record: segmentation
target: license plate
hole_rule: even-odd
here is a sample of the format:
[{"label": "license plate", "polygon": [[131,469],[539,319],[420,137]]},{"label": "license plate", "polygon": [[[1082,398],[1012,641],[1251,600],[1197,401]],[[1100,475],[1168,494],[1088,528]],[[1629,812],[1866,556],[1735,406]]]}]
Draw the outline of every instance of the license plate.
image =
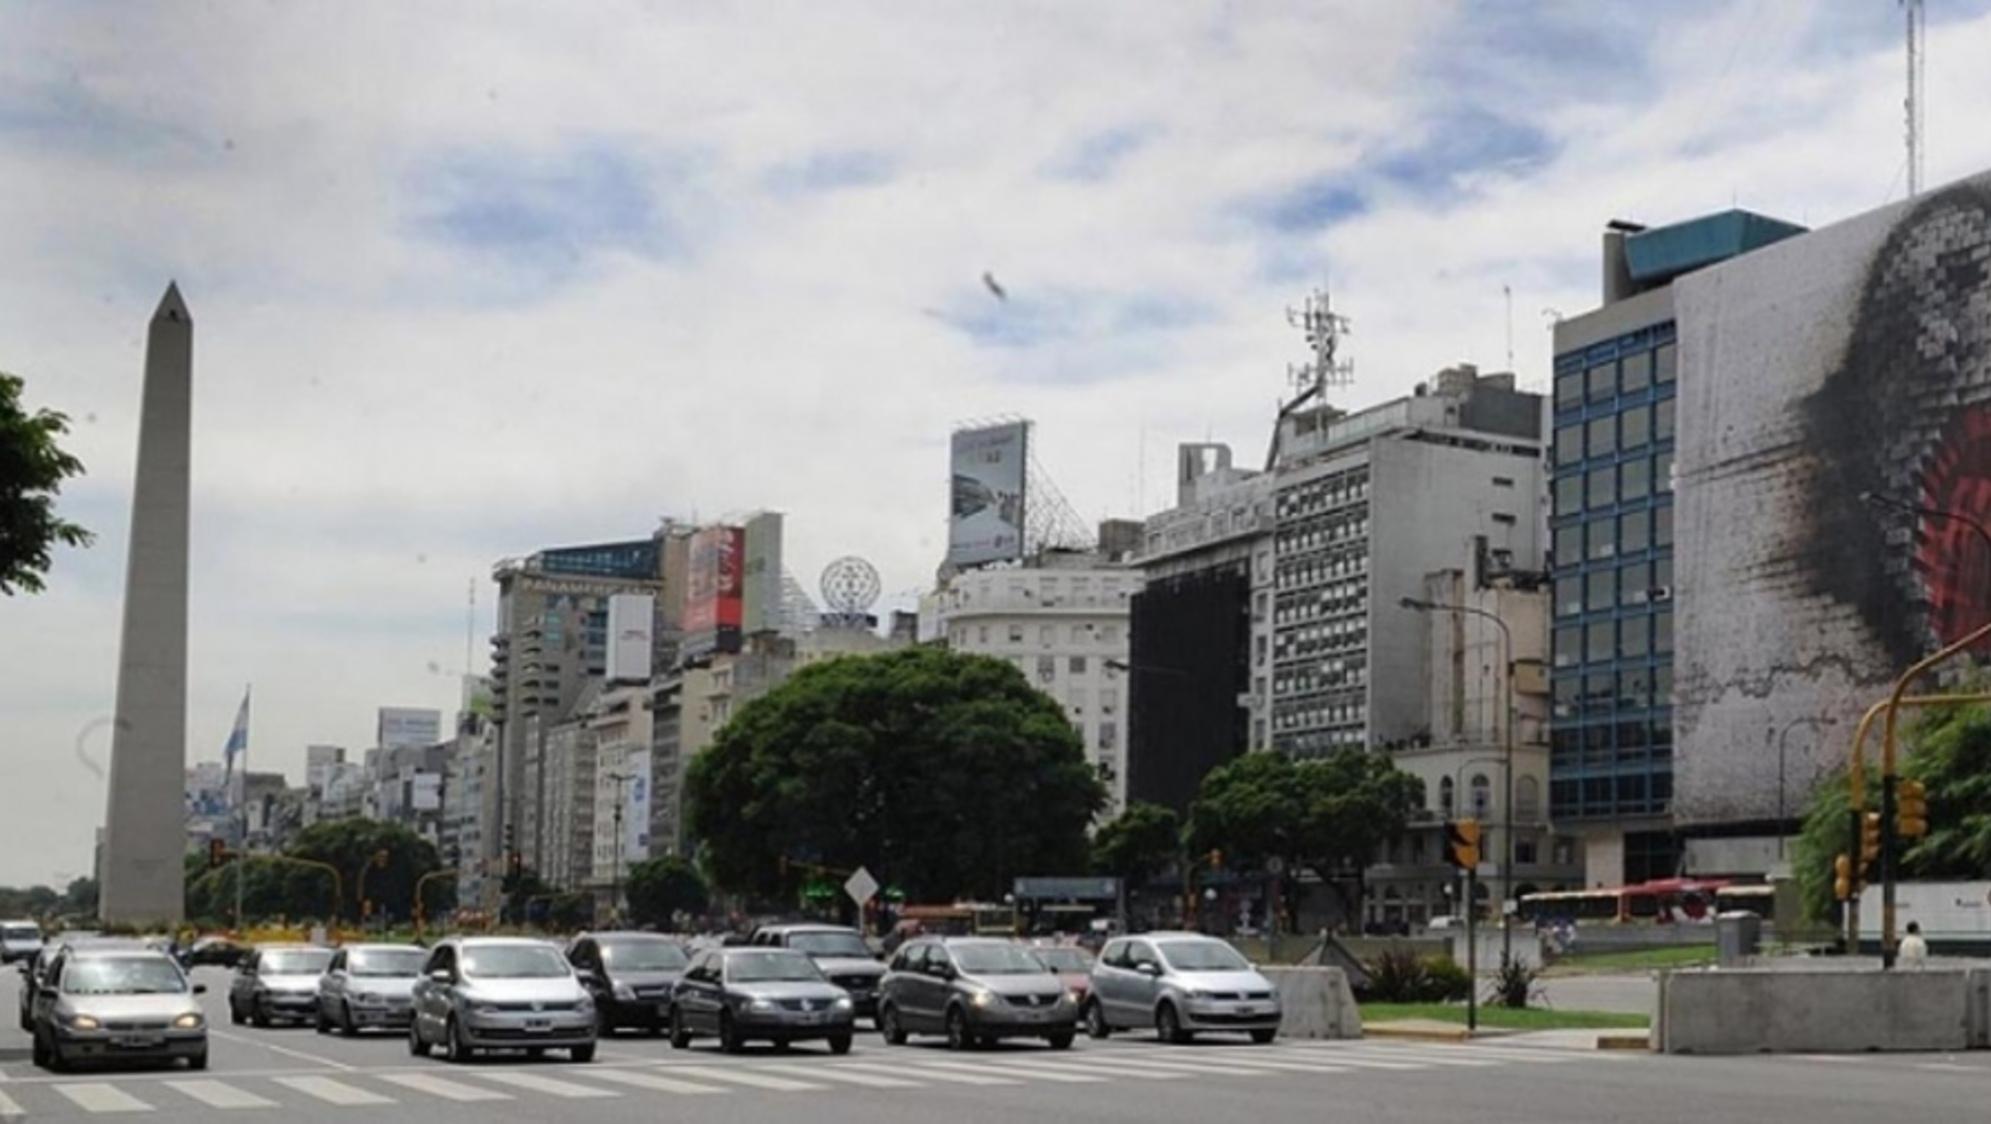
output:
[{"label": "license plate", "polygon": [[163,1036],[142,1036],[135,1035],[113,1037],[111,1041],[114,1047],[130,1049],[149,1048],[163,1045]]},{"label": "license plate", "polygon": [[1264,1013],[1263,1009],[1248,1005],[1241,1005],[1236,1009],[1236,1013],[1242,1016],[1255,1016]]},{"label": "license plate", "polygon": [[659,1003],[655,1006],[658,1017],[667,1017],[670,1013],[670,1005],[667,1003]]},{"label": "license plate", "polygon": [[530,1032],[551,1032],[553,1023],[551,1019],[526,1019],[525,1024],[525,1029]]}]

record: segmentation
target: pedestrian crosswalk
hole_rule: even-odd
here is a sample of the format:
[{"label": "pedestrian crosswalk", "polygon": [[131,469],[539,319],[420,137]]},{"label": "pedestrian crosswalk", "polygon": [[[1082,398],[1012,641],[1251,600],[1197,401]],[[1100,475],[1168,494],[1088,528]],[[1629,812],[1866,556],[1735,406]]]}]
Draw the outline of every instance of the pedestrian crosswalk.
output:
[{"label": "pedestrian crosswalk", "polygon": [[1023,1049],[957,1054],[934,1048],[870,1048],[848,1057],[758,1055],[740,1058],[696,1054],[656,1061],[525,1067],[493,1063],[474,1066],[409,1065],[322,1073],[226,1074],[163,1078],[135,1074],[17,1079],[0,1084],[0,1121],[33,1116],[134,1114],[207,1108],[238,1117],[257,1110],[435,1104],[743,1095],[780,1096],[828,1091],[970,1090],[1031,1084],[1083,1087],[1122,1083],[1179,1082],[1208,1083],[1241,1078],[1329,1081],[1354,1075],[1397,1076],[1448,1069],[1523,1068],[1620,1059],[1520,1047],[1355,1041],[1282,1043],[1274,1046],[1165,1047],[1150,1043],[1117,1041],[1069,1051]]}]

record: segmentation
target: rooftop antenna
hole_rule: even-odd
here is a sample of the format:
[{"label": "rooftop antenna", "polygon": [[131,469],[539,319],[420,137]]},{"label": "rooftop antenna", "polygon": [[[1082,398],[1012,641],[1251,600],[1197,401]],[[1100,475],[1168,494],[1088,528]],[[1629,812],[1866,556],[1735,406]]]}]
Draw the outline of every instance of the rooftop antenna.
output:
[{"label": "rooftop antenna", "polygon": [[463,672],[465,676],[473,675],[474,642],[477,581],[474,577],[468,580],[468,600],[466,617],[465,653]]},{"label": "rooftop antenna", "polygon": [[1923,0],[1900,0],[1905,13],[1906,51],[1905,137],[1907,153],[1907,191],[1910,199],[1921,193],[1924,171],[1924,147],[1922,109],[1925,100],[1924,69],[1926,50],[1926,19]]},{"label": "rooftop antenna", "polygon": [[1502,288],[1505,307],[1506,331],[1506,363],[1508,372],[1512,373],[1516,371],[1514,359],[1512,302],[1511,286],[1503,284]]},{"label": "rooftop antenna", "polygon": [[1301,307],[1287,309],[1287,319],[1292,326],[1300,328],[1312,351],[1312,361],[1296,366],[1288,364],[1288,378],[1295,392],[1291,407],[1311,398],[1326,399],[1328,389],[1349,386],[1353,381],[1352,361],[1337,358],[1339,340],[1351,331],[1349,318],[1332,310],[1329,291],[1324,285],[1308,296]]}]

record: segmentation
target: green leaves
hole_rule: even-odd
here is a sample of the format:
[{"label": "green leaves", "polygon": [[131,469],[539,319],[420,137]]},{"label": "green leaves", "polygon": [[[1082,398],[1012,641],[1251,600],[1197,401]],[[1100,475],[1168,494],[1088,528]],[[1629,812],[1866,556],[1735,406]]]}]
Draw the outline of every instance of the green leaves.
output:
[{"label": "green leaves", "polygon": [[93,540],[90,532],[55,515],[54,502],[63,480],[83,474],[82,463],[59,447],[55,439],[67,432],[67,417],[45,409],[29,415],[21,402],[23,380],[0,372],[0,594],[41,591],[52,560],[52,548],[57,544],[83,548]]},{"label": "green leaves", "polygon": [[1099,873],[1120,877],[1132,887],[1146,882],[1178,858],[1182,850],[1180,818],[1171,808],[1144,802],[1133,802],[1117,817],[1099,828],[1092,840],[1093,868]]},{"label": "green leaves", "polygon": [[680,857],[664,856],[636,863],[629,869],[625,891],[631,917],[637,924],[665,928],[671,927],[675,915],[680,912],[696,915],[704,912],[708,903],[707,887],[697,871]]},{"label": "green leaves", "polygon": [[1297,761],[1275,753],[1248,753],[1209,773],[1191,810],[1190,841],[1192,851],[1223,850],[1228,865],[1254,870],[1273,857],[1310,867],[1325,880],[1342,870],[1361,871],[1379,846],[1405,829],[1410,811],[1423,803],[1422,782],[1396,769],[1387,755],[1346,748],[1328,757]]},{"label": "green leaves", "polygon": [[691,831],[703,844],[702,861],[716,882],[732,890],[774,897],[794,894],[806,864],[846,871],[861,864],[917,901],[944,901],[963,896],[999,896],[1013,876],[1080,870],[1087,860],[1085,829],[1105,796],[1060,708],[1002,661],[923,648],[866,657],[846,657],[806,667],[778,688],[744,706],[687,772]]}]

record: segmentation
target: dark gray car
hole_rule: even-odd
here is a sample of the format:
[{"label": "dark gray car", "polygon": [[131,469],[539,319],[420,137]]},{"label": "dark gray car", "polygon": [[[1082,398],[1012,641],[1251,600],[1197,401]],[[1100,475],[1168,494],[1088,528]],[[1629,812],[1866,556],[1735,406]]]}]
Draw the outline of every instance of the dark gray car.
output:
[{"label": "dark gray car", "polygon": [[274,1022],[305,1023],[317,1020],[319,980],[333,958],[333,949],[306,945],[274,945],[257,948],[241,961],[230,984],[228,1006],[232,1023],[252,1022],[259,1027],[268,1027]]},{"label": "dark gray car", "polygon": [[950,1048],[963,1049],[1013,1037],[1043,1037],[1054,1049],[1069,1049],[1075,1035],[1078,1007],[1063,981],[1023,945],[996,938],[920,938],[899,948],[882,985],[879,1020],[886,1042],[899,1046],[913,1033],[945,1034]]},{"label": "dark gray car", "polygon": [[850,994],[856,1017],[876,1019],[879,988],[885,969],[857,929],[820,924],[781,924],[761,927],[753,933],[750,943],[755,946],[786,948],[801,952],[813,959],[829,980]]},{"label": "dark gray car", "polygon": [[637,1027],[653,1035],[662,1033],[669,1023],[672,989],[690,958],[676,939],[659,933],[625,932],[582,933],[569,947],[567,955],[582,983],[594,997],[599,1034],[606,1037],[619,1027]]},{"label": "dark gray car", "polygon": [[781,1046],[800,1040],[825,1039],[833,1053],[846,1054],[852,1045],[854,1006],[847,992],[828,981],[811,957],[788,949],[734,947],[699,952],[680,978],[674,990],[671,1020],[671,1041],[674,1048],[688,1048],[694,1035],[715,1034],[726,1052],[738,1052],[747,1040],[765,1040]]}]

